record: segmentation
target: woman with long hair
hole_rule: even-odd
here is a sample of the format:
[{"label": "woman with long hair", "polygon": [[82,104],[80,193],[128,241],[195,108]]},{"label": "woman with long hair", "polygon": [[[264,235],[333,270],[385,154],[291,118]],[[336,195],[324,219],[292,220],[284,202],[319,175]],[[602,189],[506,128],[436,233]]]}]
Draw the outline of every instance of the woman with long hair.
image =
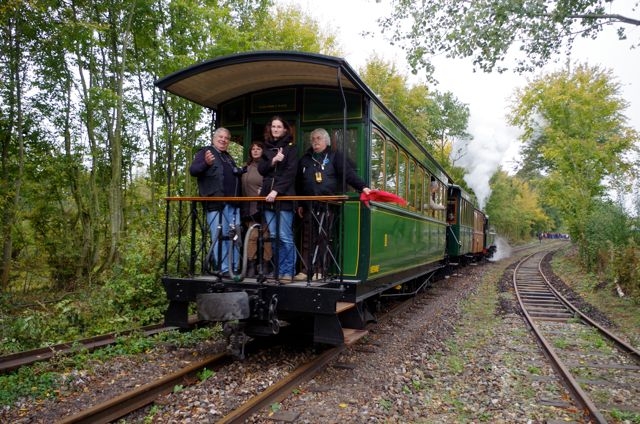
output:
[{"label": "woman with long hair", "polygon": [[282,282],[290,282],[295,274],[296,251],[294,241],[293,223],[294,219],[294,206],[292,201],[276,201],[278,196],[290,196],[295,195],[295,179],[297,172],[298,160],[296,148],[293,141],[292,127],[281,116],[274,116],[265,125],[263,160],[258,165],[259,172],[264,177],[261,192],[266,201],[264,214],[270,233],[276,236],[276,241],[273,248],[274,255],[277,259],[275,276]]}]

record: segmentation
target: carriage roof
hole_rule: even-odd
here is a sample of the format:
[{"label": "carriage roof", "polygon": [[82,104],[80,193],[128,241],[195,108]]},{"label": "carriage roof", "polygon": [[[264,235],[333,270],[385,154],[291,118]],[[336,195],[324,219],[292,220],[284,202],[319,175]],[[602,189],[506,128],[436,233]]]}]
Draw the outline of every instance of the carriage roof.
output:
[{"label": "carriage roof", "polygon": [[205,107],[215,109],[218,105],[245,93],[288,85],[316,85],[357,89],[367,92],[368,96],[374,96],[344,59],[319,54],[289,51],[263,51],[242,53],[211,59],[181,70],[160,79],[155,83],[158,87]]},{"label": "carriage roof", "polygon": [[[407,134],[426,156],[431,157],[424,146],[420,145],[393,113],[387,108],[344,59],[320,54],[295,51],[252,51],[214,58],[175,72],[156,81],[155,86],[207,108],[214,110],[222,103],[248,93],[291,85],[321,86],[339,89],[354,89],[362,92],[388,116],[393,120],[395,125]],[[431,159],[441,173],[440,177],[447,183],[452,180],[440,165],[432,157]]]}]

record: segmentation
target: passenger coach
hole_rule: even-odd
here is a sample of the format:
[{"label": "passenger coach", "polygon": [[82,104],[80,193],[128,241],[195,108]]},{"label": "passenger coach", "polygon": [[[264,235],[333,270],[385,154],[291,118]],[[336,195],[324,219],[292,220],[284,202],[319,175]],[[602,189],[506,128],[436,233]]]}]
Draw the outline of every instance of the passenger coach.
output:
[{"label": "passenger coach", "polygon": [[261,276],[244,279],[242,273],[230,280],[206,271],[207,250],[211,243],[200,203],[204,200],[193,193],[187,197],[168,196],[166,266],[163,281],[170,303],[166,316],[166,324],[186,326],[190,303],[197,302],[200,315],[210,321],[237,321],[230,331],[251,336],[276,334],[284,324],[309,334],[316,343],[340,344],[351,334],[361,334],[367,321],[372,320],[378,300],[385,295],[413,292],[427,282],[430,275],[444,266],[448,223],[446,215],[449,178],[443,169],[374,94],[343,59],[323,55],[295,52],[251,52],[213,59],[176,72],[157,81],[158,87],[210,110],[213,118],[212,127],[226,127],[231,131],[238,163],[246,160],[250,142],[262,139],[265,123],[274,115],[282,116],[292,125],[299,158],[308,147],[309,133],[320,126],[330,133],[333,146],[344,152],[369,187],[392,193],[405,199],[408,205],[372,201],[366,206],[350,186],[337,196],[321,200],[337,210],[333,233],[328,235],[329,249],[323,254],[332,262],[329,270],[317,280],[287,284]]},{"label": "passenger coach", "polygon": [[448,226],[447,241],[447,257],[457,264],[460,260],[466,263],[492,257],[496,250],[495,239],[495,232],[490,228],[488,216],[474,205],[471,195],[455,184],[451,184],[448,188],[447,211],[447,222]]}]

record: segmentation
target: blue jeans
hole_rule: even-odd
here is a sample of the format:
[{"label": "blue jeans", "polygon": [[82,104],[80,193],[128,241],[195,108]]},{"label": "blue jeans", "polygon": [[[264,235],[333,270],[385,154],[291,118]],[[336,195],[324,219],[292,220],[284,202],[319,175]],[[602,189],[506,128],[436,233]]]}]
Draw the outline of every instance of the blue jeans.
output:
[{"label": "blue jeans", "polygon": [[[218,260],[219,248],[218,242],[225,236],[229,236],[229,230],[231,225],[235,225],[237,237],[241,237],[240,208],[229,205],[225,205],[223,211],[208,211],[206,216],[209,227],[212,240],[212,248],[213,256],[217,269],[224,273],[229,271],[229,254],[230,240],[222,240],[221,257],[221,261]],[[240,257],[240,253],[239,244],[236,244],[233,254],[233,268],[237,271]],[[222,229],[218,235],[218,225]]]},{"label": "blue jeans", "polygon": [[[293,227],[293,220],[294,216],[293,211],[281,211],[277,212],[269,210],[264,211],[266,221],[271,235],[276,237],[272,250],[274,254],[278,259],[278,268],[279,276],[291,276],[295,275],[295,271],[296,251],[294,242]],[[277,231],[277,222],[279,219],[279,231]]]}]

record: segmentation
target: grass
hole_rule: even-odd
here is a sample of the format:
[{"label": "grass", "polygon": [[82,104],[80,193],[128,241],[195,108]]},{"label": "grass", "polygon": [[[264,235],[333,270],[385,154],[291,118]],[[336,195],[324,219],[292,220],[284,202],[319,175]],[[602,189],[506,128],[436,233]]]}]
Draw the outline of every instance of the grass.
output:
[{"label": "grass", "polygon": [[607,315],[618,327],[618,331],[628,337],[632,344],[636,346],[640,345],[640,305],[627,297],[620,298],[610,286],[606,284],[605,289],[599,289],[600,279],[593,274],[582,271],[572,250],[566,250],[555,255],[551,264],[555,274],[589,303]]},{"label": "grass", "polygon": [[[439,368],[444,369],[453,374],[462,374],[466,363],[474,364],[475,372],[486,372],[490,377],[492,364],[485,364],[476,362],[474,351],[485,347],[494,340],[492,336],[496,331],[501,331],[500,326],[504,317],[496,311],[501,299],[510,300],[511,295],[507,293],[500,293],[496,282],[500,281],[507,265],[513,261],[505,261],[493,264],[483,275],[483,280],[477,288],[477,292],[470,296],[461,306],[462,316],[455,330],[456,335],[446,342],[449,354],[443,357],[436,355],[432,358],[442,364]],[[522,353],[506,351],[500,353],[500,358],[496,357],[495,361],[501,361],[504,366],[510,369],[509,374],[503,377],[510,383],[512,396],[516,396],[526,403],[535,403],[539,392],[532,386],[529,375],[541,375],[545,373],[536,365],[530,365],[522,364]],[[465,409],[464,405],[457,404],[458,400],[450,394],[446,395],[439,395],[435,393],[425,393],[425,397],[429,397],[432,402],[438,399],[447,404],[457,413],[456,419],[460,422],[484,422],[491,421],[492,415],[490,411],[478,410],[471,414]],[[510,333],[510,337],[515,345],[520,340],[530,337],[527,330],[518,328]],[[560,389],[554,384],[545,386],[545,391],[551,393]],[[524,370],[520,367],[525,366]]]},{"label": "grass", "polygon": [[[29,366],[24,366],[11,373],[0,376],[0,405],[9,406],[21,398],[29,398],[35,400],[57,397],[65,385],[77,378],[84,372],[90,373],[93,365],[115,357],[140,354],[161,345],[165,346],[186,347],[194,346],[202,341],[211,339],[219,335],[219,328],[200,328],[190,332],[171,331],[158,334],[152,337],[146,337],[136,334],[118,339],[117,344],[90,352],[83,350],[71,355],[60,355],[47,362],[39,362]],[[203,372],[200,379],[205,379],[210,376]]]}]

